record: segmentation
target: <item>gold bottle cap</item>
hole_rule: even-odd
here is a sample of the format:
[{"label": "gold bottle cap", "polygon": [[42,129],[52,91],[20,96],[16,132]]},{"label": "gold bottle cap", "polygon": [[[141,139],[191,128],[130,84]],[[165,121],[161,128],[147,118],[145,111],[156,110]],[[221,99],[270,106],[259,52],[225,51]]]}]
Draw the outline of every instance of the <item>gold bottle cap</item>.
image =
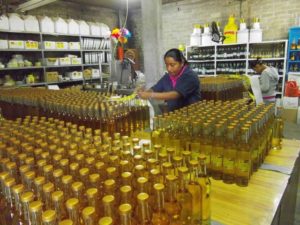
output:
[{"label": "gold bottle cap", "polygon": [[119,207],[119,213],[122,214],[126,214],[131,212],[132,208],[133,207],[129,204],[121,204]]},{"label": "gold bottle cap", "polygon": [[199,160],[206,160],[206,155],[204,154],[200,154],[198,157]]},{"label": "gold bottle cap", "polygon": [[153,186],[155,190],[159,191],[164,190],[165,187],[164,184],[160,183],[155,183],[157,184],[153,184],[155,185]]},{"label": "gold bottle cap", "polygon": [[9,172],[5,171],[3,172],[1,172],[0,174],[0,178],[3,182],[8,176],[9,178],[10,173],[9,175]]},{"label": "gold bottle cap", "polygon": [[106,170],[107,173],[111,175],[112,174],[117,172],[117,171],[116,167],[108,167]]},{"label": "gold bottle cap", "polygon": [[14,186],[13,187],[12,189],[13,193],[18,194],[22,193],[24,191],[25,187],[23,184],[19,184]]},{"label": "gold bottle cap", "polygon": [[55,191],[54,190],[54,184],[50,182],[49,182],[43,185],[43,192],[47,193]]},{"label": "gold bottle cap", "polygon": [[105,163],[103,162],[97,162],[95,165],[96,169],[98,170],[102,169],[105,165]]},{"label": "gold bottle cap", "polygon": [[140,193],[137,195],[138,200],[140,201],[144,201],[149,199],[149,195],[146,193],[142,193],[144,192]]},{"label": "gold bottle cap", "polygon": [[79,205],[79,200],[76,198],[71,198],[67,200],[66,203],[66,207],[69,209],[73,209]]},{"label": "gold bottle cap", "polygon": [[98,225],[112,225],[113,223],[113,221],[111,217],[103,217],[99,220]]},{"label": "gold bottle cap", "polygon": [[134,143],[138,143],[139,142],[139,138],[132,138],[132,142]]},{"label": "gold bottle cap", "polygon": [[59,201],[63,200],[64,194],[62,191],[56,191],[54,192],[53,192],[51,196],[52,200],[56,202]]},{"label": "gold bottle cap", "polygon": [[62,183],[65,184],[69,184],[73,181],[73,177],[70,175],[64,175],[62,178]]},{"label": "gold bottle cap", "polygon": [[53,177],[56,178],[61,177],[63,174],[63,170],[61,169],[57,169],[53,171]]},{"label": "gold bottle cap", "polygon": [[27,180],[28,179],[34,179],[35,175],[35,172],[33,171],[29,171],[24,174]]},{"label": "gold bottle cap", "polygon": [[89,169],[87,168],[83,168],[79,170],[79,174],[82,176],[88,175],[89,171]]},{"label": "gold bottle cap", "polygon": [[175,162],[181,162],[183,158],[180,156],[174,156],[173,159]]},{"label": "gold bottle cap", "polygon": [[138,161],[143,159],[142,155],[135,155],[134,158],[135,161]]},{"label": "gold bottle cap", "polygon": [[15,162],[9,162],[6,164],[6,168],[9,170],[15,169],[17,166]]},{"label": "gold bottle cap", "polygon": [[27,156],[25,153],[20,153],[18,156],[19,161],[22,161],[23,162]]},{"label": "gold bottle cap", "polygon": [[92,198],[96,197],[96,196],[98,193],[98,189],[96,188],[89,188],[86,192],[86,193],[88,197],[88,198]]},{"label": "gold bottle cap", "polygon": [[73,170],[78,170],[79,168],[79,164],[75,162],[74,162],[70,164],[70,170],[75,171]]},{"label": "gold bottle cap", "polygon": [[94,183],[100,180],[100,175],[95,173],[96,174],[90,174],[89,177],[89,181],[92,183]]},{"label": "gold bottle cap", "polygon": [[72,183],[72,187],[71,185],[73,191],[77,192],[83,189],[83,187],[84,187],[82,182],[76,182]]},{"label": "gold bottle cap", "polygon": [[78,161],[80,161],[84,159],[84,154],[77,154],[76,156],[75,154],[75,159]]},{"label": "gold bottle cap", "polygon": [[124,144],[125,149],[130,149],[131,145],[129,142],[128,142]]},{"label": "gold bottle cap", "polygon": [[141,146],[134,146],[133,148],[134,152],[140,152],[141,150]]},{"label": "gold bottle cap", "polygon": [[200,163],[196,160],[190,160],[189,163],[190,165],[194,167],[194,166],[198,166],[199,164]]},{"label": "gold bottle cap", "polygon": [[121,167],[129,164],[129,161],[125,160],[121,160],[119,164]]},{"label": "gold bottle cap", "polygon": [[173,148],[167,148],[166,152],[167,150],[167,153],[171,154],[175,153],[175,149]]},{"label": "gold bottle cap", "polygon": [[136,165],[135,167],[135,171],[136,170],[140,171],[145,169],[146,168],[142,165]]},{"label": "gold bottle cap", "polygon": [[173,181],[177,180],[177,177],[173,175],[169,175],[171,174],[167,175],[166,174],[166,179],[169,181]]},{"label": "gold bottle cap", "polygon": [[122,193],[127,193],[132,191],[132,190],[131,186],[127,185],[123,186],[120,188],[120,190]]},{"label": "gold bottle cap", "polygon": [[5,186],[9,188],[16,184],[15,178],[14,178],[8,177],[10,178],[5,179],[4,184]]},{"label": "gold bottle cap", "polygon": [[63,166],[65,166],[69,164],[69,159],[61,159],[60,161],[60,165]]},{"label": "gold bottle cap", "polygon": [[121,174],[122,178],[128,178],[132,176],[132,173],[130,172],[124,172]]},{"label": "gold bottle cap", "polygon": [[94,164],[95,160],[95,158],[93,157],[90,157],[86,158],[86,163],[89,165]]},{"label": "gold bottle cap", "polygon": [[119,156],[115,155],[111,155],[113,156],[109,156],[111,157],[109,158],[111,162],[113,162],[119,159]]},{"label": "gold bottle cap", "polygon": [[34,164],[34,158],[32,157],[28,157],[25,159],[25,163],[31,165],[29,164]]},{"label": "gold bottle cap", "polygon": [[37,161],[37,163],[38,167],[42,167],[46,165],[46,160],[45,159],[41,159]]},{"label": "gold bottle cap", "polygon": [[37,177],[34,179],[34,184],[38,186],[43,185],[45,182],[45,177],[41,176]]},{"label": "gold bottle cap", "polygon": [[160,174],[160,170],[158,169],[151,169],[150,172],[152,175],[159,175]]},{"label": "gold bottle cap", "polygon": [[144,177],[139,177],[137,180],[138,183],[140,184],[144,184],[148,182],[148,179]]},{"label": "gold bottle cap", "polygon": [[115,199],[116,198],[112,195],[107,195],[103,197],[102,200],[103,203],[110,203],[114,201]]},{"label": "gold bottle cap", "polygon": [[[50,151],[50,152],[54,152],[54,150],[58,147],[56,145],[52,144],[53,145],[49,145],[48,148]],[[59,139],[54,139],[54,141],[58,141],[59,143]]]},{"label": "gold bottle cap", "polygon": [[143,147],[149,147],[150,146],[150,142],[144,142],[143,145]]},{"label": "gold bottle cap", "polygon": [[180,173],[184,174],[189,172],[189,171],[187,167],[178,167],[177,169],[179,173]]},{"label": "gold bottle cap", "polygon": [[56,161],[60,161],[62,159],[62,155],[60,154],[56,154],[53,156],[53,160]]},{"label": "gold bottle cap", "polygon": [[168,169],[168,168],[172,168],[172,163],[168,162],[165,162],[162,164],[163,168]]},{"label": "gold bottle cap", "polygon": [[41,155],[42,158],[44,159],[48,159],[50,155],[50,153],[48,152],[43,152]]},{"label": "gold bottle cap", "polygon": [[22,194],[21,195],[21,202],[26,203],[30,202],[34,200],[34,196],[33,192],[26,192]]},{"label": "gold bottle cap", "polygon": [[185,156],[190,156],[191,154],[191,152],[189,151],[182,151],[182,155]]},{"label": "gold bottle cap", "polygon": [[85,219],[89,218],[95,214],[95,208],[93,207],[88,206],[90,207],[85,207],[82,212],[82,215],[84,219]]},{"label": "gold bottle cap", "polygon": [[105,179],[104,185],[110,187],[115,185],[116,184],[115,180],[111,179],[107,179],[106,181]]},{"label": "gold bottle cap", "polygon": [[53,165],[47,165],[43,167],[43,171],[46,173],[53,171]]},{"label": "gold bottle cap", "polygon": [[167,158],[167,154],[164,152],[160,152],[158,155],[160,160],[161,159]]},{"label": "gold bottle cap", "polygon": [[156,144],[155,146],[154,144],[154,149],[157,150],[161,149],[163,147],[160,145]]},{"label": "gold bottle cap", "polygon": [[[91,148],[93,149],[89,149],[89,155],[93,156],[97,153],[97,149],[95,148]],[[89,157],[92,158],[94,160],[93,163],[95,160],[95,158],[93,157]],[[94,144],[95,146],[95,141]]]},{"label": "gold bottle cap", "polygon": [[40,201],[34,201],[29,204],[29,208],[30,212],[35,212],[42,211],[42,202]]},{"label": "gold bottle cap", "polygon": [[42,215],[42,221],[43,223],[47,223],[52,222],[56,220],[56,212],[53,210],[47,210],[43,212]]}]

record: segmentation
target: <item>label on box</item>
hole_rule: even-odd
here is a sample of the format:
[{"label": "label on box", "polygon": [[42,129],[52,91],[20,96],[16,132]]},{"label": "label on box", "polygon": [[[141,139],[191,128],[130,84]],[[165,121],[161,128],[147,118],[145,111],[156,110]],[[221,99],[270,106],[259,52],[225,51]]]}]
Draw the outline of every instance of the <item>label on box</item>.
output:
[{"label": "label on box", "polygon": [[80,50],[80,42],[70,42],[69,45],[69,49],[74,50]]},{"label": "label on box", "polygon": [[59,61],[60,61],[60,65],[70,65],[71,63],[71,59],[67,57],[63,57],[65,58],[60,58]]},{"label": "label on box", "polygon": [[285,97],[287,96],[283,97],[283,108],[290,109],[297,109],[298,107],[299,102],[299,98],[297,97]]},{"label": "label on box", "polygon": [[24,41],[18,40],[10,40],[9,43],[9,48],[14,49],[24,49]]},{"label": "label on box", "polygon": [[25,49],[38,49],[39,47],[39,43],[36,41],[25,41]]},{"label": "label on box", "polygon": [[56,48],[59,49],[68,49],[68,43],[66,42],[56,42]]},{"label": "label on box", "polygon": [[58,58],[45,58],[45,65],[48,66],[58,66],[59,65],[59,61]]},{"label": "label on box", "polygon": [[77,58],[73,57],[72,59],[71,57],[71,63],[74,65],[78,65],[82,64],[82,59],[81,58]]},{"label": "label on box", "polygon": [[49,41],[45,41],[44,44],[45,49],[56,49],[56,44],[55,43],[57,42]]}]

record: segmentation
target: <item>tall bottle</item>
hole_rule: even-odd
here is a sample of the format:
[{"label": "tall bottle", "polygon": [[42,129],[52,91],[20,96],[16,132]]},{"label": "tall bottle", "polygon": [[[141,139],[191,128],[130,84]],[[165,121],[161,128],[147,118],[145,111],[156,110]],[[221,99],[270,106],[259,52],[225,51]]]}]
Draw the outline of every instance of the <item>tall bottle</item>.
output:
[{"label": "tall bottle", "polygon": [[30,218],[30,224],[33,225],[41,225],[42,223],[42,202],[40,201],[34,201],[29,204]]},{"label": "tall bottle", "polygon": [[280,150],[282,147],[283,128],[284,125],[282,117],[281,118],[282,109],[281,107],[277,107],[277,114],[274,122],[273,129],[272,146],[273,149]]},{"label": "tall bottle", "polygon": [[75,198],[71,198],[66,201],[66,206],[68,213],[68,217],[73,221],[73,225],[80,225],[80,221],[79,208],[79,200]]},{"label": "tall bottle", "polygon": [[56,213],[57,220],[60,221],[61,221],[67,218],[67,214],[66,209],[64,203],[64,193],[61,191],[56,191],[51,194],[52,199],[52,206]]},{"label": "tall bottle", "polygon": [[133,220],[132,213],[132,206],[129,204],[123,204],[119,206],[120,223],[118,224],[123,225],[136,225],[135,221]]},{"label": "tall bottle", "polygon": [[212,144],[212,129],[210,124],[208,123],[203,123],[203,138],[201,140],[201,149],[203,149],[203,153],[207,156],[206,161],[207,169],[209,174],[210,174],[211,168],[211,162]]},{"label": "tall bottle", "polygon": [[192,160],[189,162],[190,166],[190,180],[188,186],[188,190],[189,192],[192,196],[192,224],[201,224],[201,216],[202,208],[201,204],[202,200],[201,201],[202,196],[202,192],[201,187],[198,181],[199,168],[199,164],[197,160]]},{"label": "tall bottle", "polygon": [[139,193],[137,196],[138,201],[137,212],[137,220],[138,224],[143,225],[151,225],[151,213],[149,205],[149,195],[146,193]]},{"label": "tall bottle", "polygon": [[166,178],[166,194],[165,209],[170,218],[173,218],[173,216],[178,215],[180,214],[180,210],[181,210],[180,206],[177,200],[177,180],[178,180],[176,176],[172,175],[167,175]]},{"label": "tall bottle", "polygon": [[154,224],[161,225],[168,225],[169,223],[169,219],[168,215],[165,211],[164,204],[164,190],[165,186],[163,184],[159,183],[155,184],[154,183],[155,196],[154,194],[155,201],[153,209],[152,219],[152,223]]},{"label": "tall bottle", "polygon": [[201,224],[203,225],[210,224],[211,211],[210,206],[210,197],[211,183],[207,174],[205,160],[206,162],[206,157],[204,154],[200,154],[198,158],[199,158],[200,170],[198,181],[201,187],[202,194],[201,201],[201,210],[202,208],[201,217]]},{"label": "tall bottle", "polygon": [[[56,225],[57,223],[56,212],[53,210],[47,210],[43,212],[42,215],[42,221],[43,225]],[[57,220],[60,221],[62,220]]]},{"label": "tall bottle", "polygon": [[89,207],[85,207],[82,211],[82,215],[83,223],[85,225],[96,225],[96,211],[94,207],[88,206]]},{"label": "tall bottle", "polygon": [[217,180],[223,179],[222,178],[222,174],[223,154],[224,148],[223,125],[221,124],[216,124],[215,127],[215,135],[213,143],[213,149],[211,158],[212,162],[211,161],[212,169],[212,177]]},{"label": "tall bottle", "polygon": [[177,196],[177,200],[179,204],[181,209],[180,213],[180,217],[179,219],[182,225],[188,225],[192,223],[192,196],[187,189],[188,181],[189,183],[188,176],[189,172],[187,167],[179,167],[178,170],[179,180],[179,184]]}]

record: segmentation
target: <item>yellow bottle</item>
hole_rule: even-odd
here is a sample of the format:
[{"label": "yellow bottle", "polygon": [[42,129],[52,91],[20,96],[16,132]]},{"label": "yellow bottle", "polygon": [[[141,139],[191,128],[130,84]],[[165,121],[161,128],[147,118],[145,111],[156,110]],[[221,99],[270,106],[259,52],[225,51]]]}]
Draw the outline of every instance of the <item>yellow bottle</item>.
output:
[{"label": "yellow bottle", "polygon": [[228,20],[228,22],[224,29],[224,35],[225,37],[224,44],[233,44],[237,42],[237,32],[238,28],[236,24],[235,23],[235,17],[232,15],[231,15]]}]

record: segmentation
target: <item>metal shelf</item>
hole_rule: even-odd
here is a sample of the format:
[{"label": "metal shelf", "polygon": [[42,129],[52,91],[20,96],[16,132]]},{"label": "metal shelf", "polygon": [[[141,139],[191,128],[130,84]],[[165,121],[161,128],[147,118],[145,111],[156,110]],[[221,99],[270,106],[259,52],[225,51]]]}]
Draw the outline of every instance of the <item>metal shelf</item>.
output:
[{"label": "metal shelf", "polygon": [[300,60],[292,60],[294,61],[288,60],[289,63],[300,63]]},{"label": "metal shelf", "polygon": [[82,50],[77,50],[63,49],[43,49],[44,52],[79,52]]},{"label": "metal shelf", "polygon": [[[285,58],[261,58],[261,60],[265,61],[278,60],[285,60]],[[250,58],[247,60],[251,61],[258,60],[255,58]]]},{"label": "metal shelf", "polygon": [[84,49],[80,51],[85,52],[110,52],[110,49],[97,49],[99,50],[94,49],[88,50],[89,49]]},{"label": "metal shelf", "polygon": [[75,37],[80,37],[80,35],[78,34],[70,34],[56,33],[47,33],[41,32],[42,35],[51,36],[60,36]]},{"label": "metal shelf", "polygon": [[30,70],[39,69],[43,69],[43,67],[15,67],[13,68],[0,68],[0,71],[4,71],[17,70]]},{"label": "metal shelf", "polygon": [[82,67],[83,64],[73,65],[75,64],[71,65],[64,65],[50,66],[43,66],[46,68],[59,68],[74,67]]},{"label": "metal shelf", "polygon": [[25,34],[34,34],[39,35],[40,33],[41,32],[26,31],[13,31],[0,29],[0,32],[6,33],[10,33]]},{"label": "metal shelf", "polygon": [[246,61],[246,59],[244,58],[242,59],[216,59],[217,62],[222,62],[235,61]]},{"label": "metal shelf", "polygon": [[43,50],[39,49],[0,49],[0,52],[40,52]]},{"label": "metal shelf", "polygon": [[214,62],[214,59],[210,59],[212,60],[188,60],[188,62],[193,63],[197,63],[210,62]]}]

